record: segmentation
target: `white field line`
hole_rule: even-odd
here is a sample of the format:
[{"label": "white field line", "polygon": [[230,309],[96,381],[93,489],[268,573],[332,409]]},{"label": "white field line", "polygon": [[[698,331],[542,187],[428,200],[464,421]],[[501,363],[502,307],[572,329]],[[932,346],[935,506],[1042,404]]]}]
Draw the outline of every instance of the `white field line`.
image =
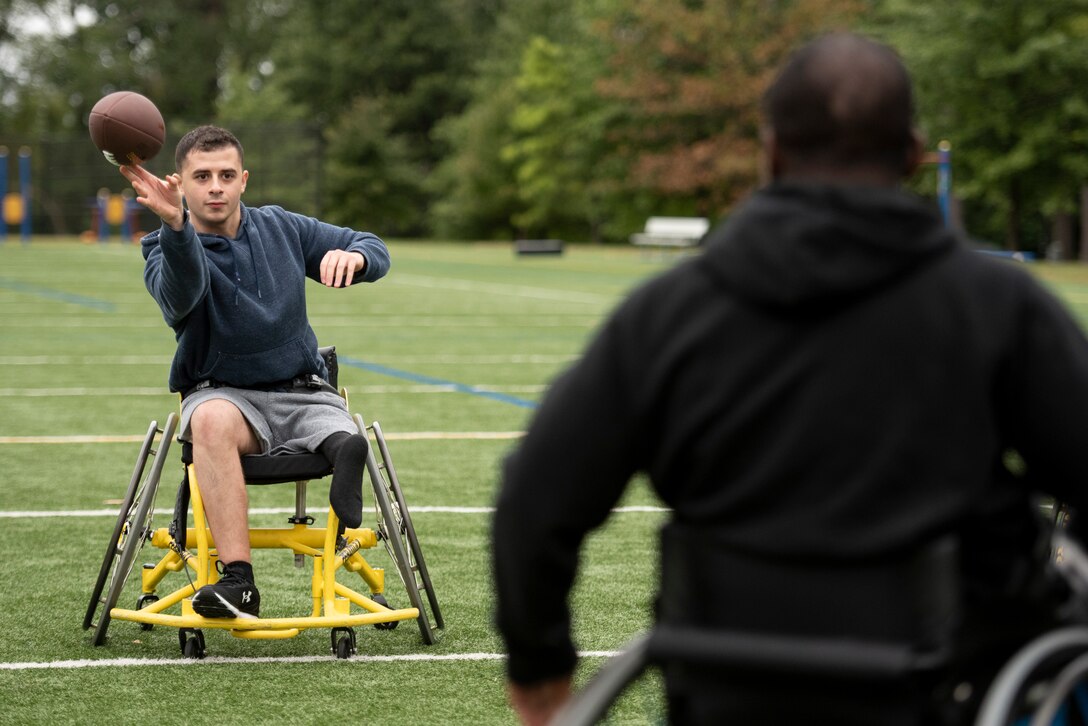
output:
[{"label": "white field line", "polygon": [[158,396],[173,395],[165,387],[103,387],[99,388],[85,387],[58,388],[0,388],[0,398],[37,398],[105,396],[109,397],[128,396]]},{"label": "white field line", "polygon": [[[53,388],[0,388],[0,398],[40,398],[104,396],[108,397],[129,396],[176,396],[163,387],[55,387]],[[413,394],[458,393],[464,391],[455,384],[422,384],[418,385],[387,385],[353,386],[349,392],[361,395],[396,394]],[[472,386],[473,391],[497,393],[538,393],[546,389],[545,384],[513,385],[501,385],[480,384]]]},{"label": "white field line", "polygon": [[[0,519],[82,518],[107,517],[117,517],[119,509],[95,509],[91,510],[0,510]],[[496,509],[490,506],[474,507],[444,506],[411,506],[410,511],[414,514],[438,513],[443,514],[492,514]],[[614,508],[612,513],[662,513],[671,511],[667,508],[654,506],[627,506]],[[295,514],[295,508],[251,508],[248,512],[252,515]],[[154,513],[157,516],[172,516],[173,509],[157,508]]]},{"label": "white field line", "polygon": [[170,355],[152,356],[124,356],[110,355],[88,356],[58,355],[9,355],[0,357],[0,365],[23,366],[62,365],[106,365],[110,366],[123,365],[169,365],[172,359]]},{"label": "white field line", "polygon": [[602,305],[615,301],[615,296],[557,289],[460,280],[429,276],[409,274],[398,274],[387,279],[387,284],[412,286],[433,289],[442,289],[476,293],[484,293],[523,298]]},{"label": "white field line", "polygon": [[127,317],[114,314],[106,318],[99,318],[91,317],[89,312],[87,317],[77,316],[38,316],[31,318],[10,318],[0,321],[0,328],[43,328],[47,329],[68,328],[93,328],[97,329],[108,328],[124,329],[137,328],[160,328],[164,325],[161,320]]},{"label": "white field line", "polygon": [[[188,658],[165,659],[137,658],[95,659],[0,663],[0,670],[10,670],[14,671],[47,669],[58,670],[105,667],[187,666],[244,665],[273,663],[278,664],[330,663],[343,664],[357,664],[399,662],[475,662],[504,660],[506,655],[498,653],[444,654],[358,655],[348,660],[339,659],[332,655],[313,656],[265,657],[209,657],[201,660]],[[579,657],[598,658],[609,658],[617,655],[618,651],[584,651],[579,653]]]},{"label": "white field line", "polygon": [[70,435],[66,436],[6,436],[0,437],[0,445],[5,444],[27,445],[32,444],[36,445],[43,444],[76,444],[99,443],[138,443],[144,441],[145,435]]},{"label": "white field line", "polygon": [[[476,355],[438,354],[434,355],[408,355],[386,360],[380,358],[367,360],[383,365],[448,364],[483,365],[534,364],[560,364],[570,362],[577,359],[578,355],[562,354],[510,354]],[[168,355],[123,356],[109,355],[87,356],[59,355],[0,355],[0,366],[87,365],[103,366],[134,365],[165,366],[170,364],[172,357]]]},{"label": "white field line", "polygon": [[[39,444],[52,445],[98,443],[138,443],[144,441],[145,435],[59,435],[57,436],[0,436],[0,444]],[[475,432],[424,432],[383,432],[384,439],[390,441],[451,440],[506,440],[519,438],[525,435],[522,431]]]},{"label": "white field line", "polygon": [[[310,322],[316,328],[394,328],[398,329],[421,328],[461,329],[470,328],[493,328],[498,324],[511,324],[510,319],[493,316],[438,316],[390,317],[310,316]],[[129,317],[113,314],[105,318],[86,316],[40,316],[33,318],[13,318],[0,320],[0,329],[46,328],[51,329],[107,329],[162,328],[164,324],[160,319]],[[598,317],[581,314],[563,314],[549,313],[541,316],[515,315],[516,325],[521,328],[588,328],[600,322]]]}]

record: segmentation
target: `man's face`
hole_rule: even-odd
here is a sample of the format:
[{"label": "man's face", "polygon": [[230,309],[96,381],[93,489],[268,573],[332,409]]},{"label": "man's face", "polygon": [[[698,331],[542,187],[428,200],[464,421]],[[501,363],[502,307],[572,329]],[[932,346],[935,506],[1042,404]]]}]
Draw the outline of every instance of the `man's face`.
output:
[{"label": "man's face", "polygon": [[249,173],[243,169],[237,149],[230,145],[208,151],[193,150],[187,156],[180,172],[182,191],[190,211],[191,220],[197,231],[234,237],[240,220],[240,198],[245,189]]}]

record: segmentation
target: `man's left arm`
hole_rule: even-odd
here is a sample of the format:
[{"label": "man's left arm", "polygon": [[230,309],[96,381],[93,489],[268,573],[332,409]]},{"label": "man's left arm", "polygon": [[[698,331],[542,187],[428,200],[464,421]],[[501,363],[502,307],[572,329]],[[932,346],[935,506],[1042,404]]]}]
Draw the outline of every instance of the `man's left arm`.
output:
[{"label": "man's left arm", "polygon": [[568,595],[575,578],[580,546],[587,533],[604,522],[634,472],[640,468],[647,444],[638,436],[644,430],[633,400],[641,397],[630,366],[623,366],[629,346],[614,319],[597,337],[577,364],[554,382],[531,423],[527,435],[503,462],[503,479],[492,524],[492,552],[496,594],[496,624],[508,650],[507,670],[510,699],[524,724],[545,723],[570,695],[576,652],[572,638]]},{"label": "man's left arm", "polygon": [[296,215],[305,258],[307,275],[329,287],[347,287],[354,283],[376,281],[386,274],[390,265],[389,251],[383,241],[375,235],[329,224],[310,217]]}]

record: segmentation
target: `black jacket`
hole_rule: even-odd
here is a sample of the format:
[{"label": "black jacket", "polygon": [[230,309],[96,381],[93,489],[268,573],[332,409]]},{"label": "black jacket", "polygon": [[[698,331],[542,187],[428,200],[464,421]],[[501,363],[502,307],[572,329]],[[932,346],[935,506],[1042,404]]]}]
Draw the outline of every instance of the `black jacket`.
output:
[{"label": "black jacket", "polygon": [[[1073,504],[1085,503],[1083,477],[1088,459],[1088,341],[1060,304],[1016,264],[989,258],[957,242],[928,207],[906,193],[879,189],[777,184],[757,193],[729,222],[711,232],[703,255],[678,265],[634,292],[604,325],[580,361],[554,381],[523,441],[506,461],[493,530],[499,628],[510,652],[509,677],[526,683],[571,671],[574,660],[566,602],[583,536],[604,521],[634,472],[645,471],[677,521],[714,530],[737,552],[827,562],[895,555],[950,531],[963,537],[967,551],[994,553],[988,566],[1000,570],[1004,556],[1031,547],[1031,490],[1039,486]],[[1029,481],[1008,474],[1004,461],[1012,449],[1026,462]]]}]

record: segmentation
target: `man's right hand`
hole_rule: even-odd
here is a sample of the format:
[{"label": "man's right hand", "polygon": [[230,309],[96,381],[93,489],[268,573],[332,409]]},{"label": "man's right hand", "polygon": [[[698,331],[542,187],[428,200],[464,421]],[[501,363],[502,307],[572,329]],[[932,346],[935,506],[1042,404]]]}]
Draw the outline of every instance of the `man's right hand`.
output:
[{"label": "man's right hand", "polygon": [[181,231],[184,225],[184,217],[183,194],[181,188],[181,177],[177,174],[170,174],[163,178],[158,178],[139,165],[124,165],[120,167],[121,173],[131,184],[137,195],[135,200],[160,217],[162,221],[176,231]]},{"label": "man's right hand", "polygon": [[570,674],[528,685],[521,685],[508,681],[508,699],[523,726],[547,726],[572,697],[572,678]]}]

